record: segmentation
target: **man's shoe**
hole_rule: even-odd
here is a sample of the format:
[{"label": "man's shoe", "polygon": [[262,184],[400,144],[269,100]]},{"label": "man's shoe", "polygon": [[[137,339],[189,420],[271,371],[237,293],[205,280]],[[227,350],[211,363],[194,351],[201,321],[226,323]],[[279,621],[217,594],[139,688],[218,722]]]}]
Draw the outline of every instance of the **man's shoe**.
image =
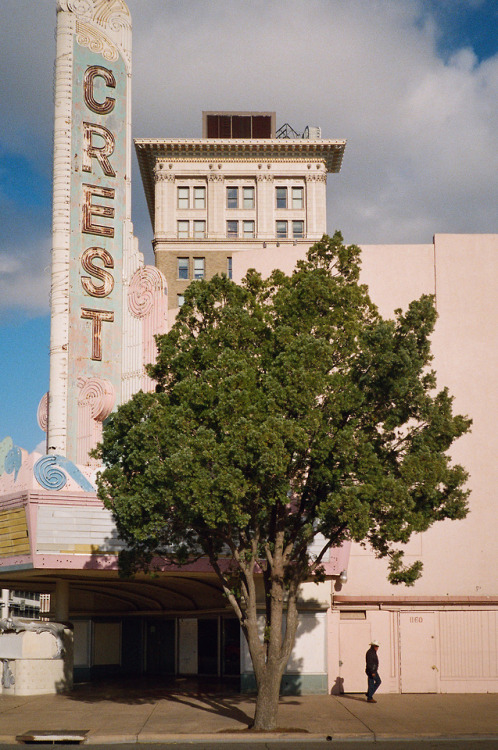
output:
[{"label": "man's shoe", "polygon": [[367,702],[374,703],[378,702],[373,698],[367,698]]}]

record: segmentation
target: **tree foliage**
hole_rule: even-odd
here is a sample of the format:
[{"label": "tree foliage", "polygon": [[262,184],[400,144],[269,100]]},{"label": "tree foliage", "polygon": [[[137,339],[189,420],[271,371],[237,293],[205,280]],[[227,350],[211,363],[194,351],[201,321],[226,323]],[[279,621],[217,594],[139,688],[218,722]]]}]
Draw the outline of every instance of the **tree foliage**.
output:
[{"label": "tree foliage", "polygon": [[[421,573],[421,563],[404,568],[400,545],[438,520],[463,518],[467,513],[464,468],[452,464],[446,452],[454,440],[469,429],[470,420],[452,414],[452,400],[446,389],[435,392],[436,378],[431,369],[430,337],[437,319],[432,297],[425,295],[389,320],[382,319],[359,278],[360,249],[343,244],[340,232],[315,244],[290,277],[277,270],[267,279],[250,270],[240,286],[223,276],[191,283],[173,329],[158,339],[158,361],[148,369],[158,384],[157,393],[139,393],[119,408],[106,425],[100,452],[105,468],[99,479],[99,493],[114,515],[120,536],[128,543],[119,563],[126,573],[149,568],[155,556],[180,564],[207,555],[240,622],[249,645],[260,695],[270,693],[268,671],[280,678],[294,642],[299,584],[319,573],[327,550],[349,539],[371,545],[378,556],[389,558],[391,582],[411,584]],[[261,639],[257,631],[255,577],[264,579],[267,624]],[[311,557],[308,546],[318,533],[324,537],[322,552]],[[287,610],[287,629],[281,638],[282,608]],[[272,721],[257,715],[255,725],[269,727]]]}]

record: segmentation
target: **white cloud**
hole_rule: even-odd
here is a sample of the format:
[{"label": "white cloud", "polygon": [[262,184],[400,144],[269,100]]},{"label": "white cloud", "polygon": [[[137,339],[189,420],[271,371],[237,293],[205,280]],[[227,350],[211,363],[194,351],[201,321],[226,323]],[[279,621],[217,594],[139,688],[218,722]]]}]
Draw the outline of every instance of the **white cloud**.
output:
[{"label": "white cloud", "polygon": [[19,259],[5,254],[0,256],[0,273],[5,275],[9,274],[11,275],[17,273],[21,269],[22,265]]},{"label": "white cloud", "polygon": [[48,312],[50,281],[49,257],[50,237],[38,237],[36,242],[25,238],[19,240],[19,246],[7,248],[3,247],[0,254],[0,315],[17,310],[22,310],[32,315],[46,314]]},{"label": "white cloud", "polygon": [[44,439],[41,441],[35,446],[34,451],[43,455],[46,455],[47,451],[46,450],[46,439]]},{"label": "white cloud", "polygon": [[[200,136],[202,109],[276,109],[278,125],[286,121],[301,132],[307,124],[320,124],[324,138],[348,138],[342,172],[329,177],[328,200],[329,232],[341,227],[349,242],[429,242],[434,232],[496,232],[496,180],[498,152],[498,55],[481,62],[465,44],[443,60],[436,52],[441,29],[424,0],[348,0],[188,0],[128,0],[133,19],[133,132],[135,136]],[[43,170],[50,159],[53,122],[52,77],[54,50],[55,2],[34,3],[30,0],[4,0],[0,55],[2,68],[16,73],[2,77],[2,144],[25,154]],[[1,282],[2,305],[16,302],[39,306],[49,286],[43,270],[49,250],[34,237],[34,227],[15,236],[21,252],[10,242],[4,265],[9,280]],[[133,219],[143,252],[148,253],[152,233],[136,164],[133,175]],[[23,265],[17,274],[12,269],[16,258]],[[51,206],[45,206],[48,226]]]},{"label": "white cloud", "polygon": [[323,137],[348,138],[342,174],[329,176],[329,231],[342,227],[351,242],[427,242],[435,231],[497,232],[494,192],[498,138],[495,104],[498,92],[498,56],[479,64],[472,50],[461,48],[445,63],[436,53],[437,26],[421,3],[399,0],[395,3],[327,0],[264,2],[188,2],[183,11],[179,3],[148,2],[146,14],[142,3],[130,0],[130,7],[141,11],[135,20],[134,133],[139,136],[200,136],[201,109],[276,109],[278,125],[286,121],[299,131],[309,124],[321,125]]}]

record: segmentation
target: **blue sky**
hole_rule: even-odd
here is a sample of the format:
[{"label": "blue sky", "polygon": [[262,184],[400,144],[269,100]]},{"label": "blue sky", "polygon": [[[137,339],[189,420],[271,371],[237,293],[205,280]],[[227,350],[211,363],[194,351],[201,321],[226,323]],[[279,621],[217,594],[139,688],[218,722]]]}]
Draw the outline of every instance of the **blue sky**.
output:
[{"label": "blue sky", "polygon": [[[134,23],[133,134],[137,137],[200,136],[202,109],[277,110],[277,126],[287,121],[299,132],[307,125],[320,124],[324,138],[348,138],[342,173],[329,179],[328,198],[329,232],[342,228],[348,243],[430,243],[434,232],[497,232],[496,185],[498,142],[498,41],[498,3],[494,0],[316,0],[209,0],[128,0]],[[36,422],[36,406],[48,386],[51,184],[55,0],[2,0],[3,17],[0,26],[0,100],[3,106],[0,127],[0,355],[2,394],[0,439],[10,434],[16,443],[32,451],[44,436]],[[148,262],[153,262],[151,247],[152,234],[138,173],[134,162],[132,211],[136,234]]]}]

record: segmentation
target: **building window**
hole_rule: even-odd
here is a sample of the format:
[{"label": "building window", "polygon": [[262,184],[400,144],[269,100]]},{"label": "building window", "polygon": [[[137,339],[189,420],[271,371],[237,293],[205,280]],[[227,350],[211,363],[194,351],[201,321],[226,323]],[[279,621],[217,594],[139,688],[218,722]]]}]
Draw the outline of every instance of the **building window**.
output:
[{"label": "building window", "polygon": [[246,238],[254,238],[255,234],[255,222],[251,220],[246,220],[248,221],[243,221],[243,237]]},{"label": "building window", "polygon": [[287,208],[287,187],[276,187],[276,205],[277,209],[283,209]]},{"label": "building window", "polygon": [[227,187],[227,208],[230,209],[238,208],[238,187]]},{"label": "building window", "polygon": [[292,209],[304,209],[304,191],[303,187],[292,187]]},{"label": "building window", "polygon": [[189,279],[189,258],[178,258],[178,279],[187,280]]},{"label": "building window", "polygon": [[254,187],[243,187],[243,209],[254,209],[255,202],[254,199]]},{"label": "building window", "polygon": [[293,237],[296,238],[303,238],[304,236],[304,221],[297,220],[292,222]]},{"label": "building window", "polygon": [[206,224],[205,220],[194,220],[193,225],[193,230],[194,238],[205,238],[206,234]]},{"label": "building window", "polygon": [[231,238],[235,238],[238,237],[238,221],[230,220],[231,221],[227,221],[227,237]]},{"label": "building window", "polygon": [[206,191],[205,187],[194,187],[194,209],[205,209],[206,205]]},{"label": "building window", "polygon": [[178,209],[189,209],[189,187],[178,187],[177,191],[178,199]]},{"label": "building window", "polygon": [[287,221],[277,221],[276,224],[276,234],[277,238],[287,238]]},{"label": "building window", "polygon": [[189,236],[189,221],[185,220],[179,220],[177,223],[177,228],[178,238],[188,238]]},{"label": "building window", "polygon": [[232,279],[232,257],[228,257],[227,260],[227,275],[229,279]]},{"label": "building window", "polygon": [[203,279],[205,274],[205,258],[193,258],[194,267],[194,271],[193,278],[196,280]]}]

